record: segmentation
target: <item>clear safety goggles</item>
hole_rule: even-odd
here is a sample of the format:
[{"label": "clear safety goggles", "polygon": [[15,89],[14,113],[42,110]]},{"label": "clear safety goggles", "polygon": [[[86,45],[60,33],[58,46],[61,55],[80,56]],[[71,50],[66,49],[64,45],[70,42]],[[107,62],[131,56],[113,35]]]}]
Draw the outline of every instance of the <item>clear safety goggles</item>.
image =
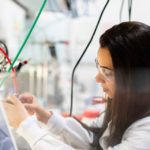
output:
[{"label": "clear safety goggles", "polygon": [[114,80],[114,71],[112,69],[105,67],[100,66],[97,59],[95,59],[96,67],[98,69],[98,73],[103,75],[103,76],[107,81],[111,81]]}]

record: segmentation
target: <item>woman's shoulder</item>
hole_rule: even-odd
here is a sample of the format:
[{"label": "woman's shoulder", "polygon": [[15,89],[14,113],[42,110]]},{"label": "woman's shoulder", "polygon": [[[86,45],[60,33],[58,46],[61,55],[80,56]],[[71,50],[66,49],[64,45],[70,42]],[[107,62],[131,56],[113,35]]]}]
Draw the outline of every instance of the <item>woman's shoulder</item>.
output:
[{"label": "woman's shoulder", "polygon": [[129,128],[134,128],[139,126],[139,127],[147,125],[150,127],[150,116],[146,116],[148,117],[145,117],[136,121],[132,124],[131,125]]},{"label": "woman's shoulder", "polygon": [[145,117],[136,121],[128,127],[123,136],[123,138],[125,138],[136,135],[143,135],[141,136],[146,137],[148,134],[149,139],[150,137],[150,116],[146,116],[148,117]]},{"label": "woman's shoulder", "polygon": [[122,139],[120,144],[116,145],[113,147],[109,147],[108,150],[149,150],[150,148],[150,116],[143,118],[136,121],[128,127],[128,128],[123,135]]}]

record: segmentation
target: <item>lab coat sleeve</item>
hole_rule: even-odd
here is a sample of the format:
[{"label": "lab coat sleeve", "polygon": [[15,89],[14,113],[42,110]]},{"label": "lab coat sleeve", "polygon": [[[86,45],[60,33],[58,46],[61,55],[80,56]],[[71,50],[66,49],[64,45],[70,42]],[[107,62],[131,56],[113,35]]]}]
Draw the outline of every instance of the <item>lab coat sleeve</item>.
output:
[{"label": "lab coat sleeve", "polygon": [[105,112],[101,113],[101,115],[93,120],[89,125],[89,126],[97,128],[101,128],[103,124],[103,121],[105,116]]},{"label": "lab coat sleeve", "polygon": [[134,126],[129,127],[123,136],[122,141],[121,143],[113,147],[109,147],[108,150],[150,150],[150,118],[149,116],[149,120],[145,120],[141,123],[137,125],[132,125]]},{"label": "lab coat sleeve", "polygon": [[26,140],[29,144],[32,150],[45,150],[49,149],[62,150],[74,150],[73,148],[66,144],[56,138],[45,129],[39,127],[37,123],[35,118],[34,117],[30,117],[28,118],[20,124],[19,128],[17,129],[17,133],[21,136],[26,139]]},{"label": "lab coat sleeve", "polygon": [[13,146],[12,142],[7,132],[7,130],[5,126],[4,126],[2,130],[0,127],[0,150],[3,150],[10,149],[8,150],[12,149],[13,150],[14,149]]},{"label": "lab coat sleeve", "polygon": [[47,126],[48,124],[49,131],[52,132],[52,133],[60,136],[62,141],[63,141],[68,144],[77,149],[84,149],[88,150],[91,149],[91,144],[93,141],[93,133],[88,131],[84,128],[83,128],[81,124],[73,118],[69,117],[65,118],[55,113],[53,113],[53,114],[49,120]]}]

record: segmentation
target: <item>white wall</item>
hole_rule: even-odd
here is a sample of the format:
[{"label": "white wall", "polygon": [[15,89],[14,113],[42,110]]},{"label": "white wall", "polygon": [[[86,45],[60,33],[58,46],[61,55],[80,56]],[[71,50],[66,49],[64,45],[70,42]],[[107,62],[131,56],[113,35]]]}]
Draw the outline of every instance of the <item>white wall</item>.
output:
[{"label": "white wall", "polygon": [[24,29],[24,11],[16,5],[10,0],[0,0],[0,11],[1,9],[0,16],[0,38],[5,39],[8,46],[10,52],[10,56],[13,57],[15,56],[17,51],[18,51],[18,47],[20,46],[19,40]]}]

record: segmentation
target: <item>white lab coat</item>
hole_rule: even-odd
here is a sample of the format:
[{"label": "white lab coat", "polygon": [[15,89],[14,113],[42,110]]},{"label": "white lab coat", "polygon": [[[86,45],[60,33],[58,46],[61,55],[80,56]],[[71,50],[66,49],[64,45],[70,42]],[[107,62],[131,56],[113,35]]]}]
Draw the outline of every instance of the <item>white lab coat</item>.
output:
[{"label": "white lab coat", "polygon": [[[24,137],[29,143],[33,150],[54,150],[52,149],[59,150],[94,150],[94,148],[92,148],[90,144],[91,144],[93,140],[93,136],[92,132],[89,132],[82,127],[75,119],[71,118],[64,118],[61,116],[54,113],[53,114],[52,116],[49,120],[46,128],[40,125],[35,118],[36,117],[31,117],[27,119],[23,122],[20,125],[17,131],[20,135]],[[105,137],[110,135],[109,134],[109,124],[108,127],[99,141],[100,144],[104,150],[150,150],[150,116],[139,120],[132,124],[125,132],[122,138],[122,139],[121,143],[113,147],[106,147],[105,141]],[[100,126],[102,125],[103,115],[101,117],[96,120],[93,124],[95,126]]]}]

